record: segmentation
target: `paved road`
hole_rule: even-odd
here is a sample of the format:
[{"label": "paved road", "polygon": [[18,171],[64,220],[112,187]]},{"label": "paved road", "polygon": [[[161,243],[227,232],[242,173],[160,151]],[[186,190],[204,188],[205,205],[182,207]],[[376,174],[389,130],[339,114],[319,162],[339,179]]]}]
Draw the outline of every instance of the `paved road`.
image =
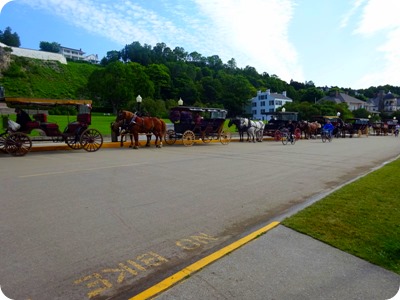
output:
[{"label": "paved road", "polygon": [[1,289],[11,299],[84,299],[116,295],[128,289],[139,292],[194,261],[228,244],[249,232],[296,209],[317,195],[329,192],[333,188],[374,168],[400,154],[400,140],[389,136],[335,140],[329,144],[323,144],[320,140],[300,141],[293,146],[272,142],[252,144],[244,143],[197,145],[188,148],[180,145],[138,150],[111,148],[92,153],[80,151],[35,152],[23,157],[0,156],[0,182],[1,193],[0,230],[2,244],[0,266]]}]

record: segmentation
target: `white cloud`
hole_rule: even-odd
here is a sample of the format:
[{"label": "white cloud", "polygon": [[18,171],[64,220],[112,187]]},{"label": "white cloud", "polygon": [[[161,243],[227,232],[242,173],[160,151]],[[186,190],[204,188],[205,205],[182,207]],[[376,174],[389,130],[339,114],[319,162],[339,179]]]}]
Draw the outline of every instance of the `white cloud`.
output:
[{"label": "white cloud", "polygon": [[177,46],[184,47],[187,52],[197,51],[205,56],[219,55],[224,62],[234,57],[240,67],[251,66],[256,67],[258,72],[266,72],[277,75],[285,80],[302,77],[302,71],[298,61],[297,54],[293,46],[288,39],[288,29],[294,10],[294,0],[213,0],[159,1],[156,6],[146,1],[146,7],[139,5],[137,1],[124,0],[118,1],[71,0],[67,1],[59,0],[22,0],[27,4],[35,8],[57,15],[75,26],[104,37],[123,46],[136,41],[149,44],[153,46],[157,43],[164,42],[172,48]]},{"label": "white cloud", "polygon": [[213,27],[213,36],[214,42],[221,44],[219,53],[224,53],[227,57],[230,53],[242,67],[249,65],[257,68],[257,71],[262,72],[266,71],[272,74],[276,74],[281,78],[287,80],[294,78],[303,77],[301,68],[298,63],[297,54],[293,46],[288,39],[288,27],[293,14],[294,6],[294,2],[287,0],[224,0],[217,1],[210,0],[195,0],[201,10],[202,14],[207,15],[211,20]]},{"label": "white cloud", "polygon": [[379,36],[380,44],[371,44],[371,47],[375,47],[377,54],[381,56],[383,60],[382,65],[375,65],[371,66],[371,73],[367,74],[360,79],[358,85],[361,86],[374,86],[387,84],[398,85],[398,71],[400,67],[400,58],[397,51],[400,47],[400,18],[398,18],[398,12],[400,9],[400,2],[395,2],[388,0],[370,0],[363,9],[360,22],[357,28],[355,29],[354,34],[362,36],[366,38],[370,38],[375,35]]}]

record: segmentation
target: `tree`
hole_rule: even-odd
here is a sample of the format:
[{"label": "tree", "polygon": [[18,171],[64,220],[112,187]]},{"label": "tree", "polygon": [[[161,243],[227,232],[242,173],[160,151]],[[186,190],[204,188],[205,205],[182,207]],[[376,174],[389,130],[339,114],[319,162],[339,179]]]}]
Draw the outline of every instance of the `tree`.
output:
[{"label": "tree", "polygon": [[161,64],[150,64],[146,70],[146,72],[152,82],[153,82],[155,91],[154,97],[157,99],[161,99],[163,98],[165,99],[169,97],[171,92],[171,77],[169,73],[169,70],[165,65]]},{"label": "tree", "polygon": [[318,100],[324,97],[324,93],[319,89],[314,87],[310,87],[304,90],[301,90],[302,94],[300,102],[301,101],[305,101],[309,102],[314,103]]},{"label": "tree", "polygon": [[121,52],[114,50],[112,51],[108,51],[106,57],[105,57],[101,60],[101,64],[105,66],[106,65],[113,62],[119,61],[121,58]]},{"label": "tree", "polygon": [[21,43],[20,44],[20,39],[17,33],[12,33],[12,29],[10,27],[6,27],[5,31],[0,31],[0,42],[7,45],[7,46],[14,47],[20,47]]},{"label": "tree", "polygon": [[42,51],[57,53],[59,53],[61,45],[58,43],[54,42],[50,43],[50,42],[41,41],[39,45],[39,49]]},{"label": "tree", "polygon": [[125,107],[127,103],[137,95],[133,89],[133,87],[129,79],[128,70],[124,64],[118,61],[109,64],[103,69],[93,72],[89,78],[88,85],[92,94],[95,99],[99,99],[100,103],[106,106],[111,105],[115,114],[120,108]]}]

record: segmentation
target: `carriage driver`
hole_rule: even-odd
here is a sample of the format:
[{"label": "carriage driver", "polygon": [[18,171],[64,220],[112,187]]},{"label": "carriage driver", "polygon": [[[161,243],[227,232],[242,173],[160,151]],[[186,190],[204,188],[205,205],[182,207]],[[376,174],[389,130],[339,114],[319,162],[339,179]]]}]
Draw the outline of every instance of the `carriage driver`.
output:
[{"label": "carriage driver", "polygon": [[16,123],[17,123],[21,126],[20,129],[22,131],[26,131],[27,129],[27,123],[32,121],[30,117],[27,112],[26,112],[20,108],[16,108],[15,110],[16,116]]},{"label": "carriage driver", "polygon": [[290,139],[293,139],[293,135],[295,130],[295,127],[291,120],[289,120],[287,125],[287,129],[288,129],[290,135]]},{"label": "carriage driver", "polygon": [[334,129],[334,126],[333,125],[329,119],[327,119],[326,122],[323,127],[322,130],[328,132],[331,137]]}]

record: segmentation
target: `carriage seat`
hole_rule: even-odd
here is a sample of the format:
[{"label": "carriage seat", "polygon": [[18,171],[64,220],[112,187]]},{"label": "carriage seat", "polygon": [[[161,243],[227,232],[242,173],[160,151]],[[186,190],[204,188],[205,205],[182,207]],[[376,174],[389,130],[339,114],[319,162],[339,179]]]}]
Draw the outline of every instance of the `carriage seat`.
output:
[{"label": "carriage seat", "polygon": [[54,136],[59,134],[60,133],[58,124],[54,123],[50,123],[44,122],[40,124],[40,128],[49,136]]},{"label": "carriage seat", "polygon": [[87,125],[91,125],[91,115],[89,113],[85,113],[83,114],[78,114],[77,117],[77,122],[86,124]]},{"label": "carriage seat", "polygon": [[26,123],[26,127],[28,131],[32,131],[31,130],[40,128],[40,123],[37,121],[30,121]]},{"label": "carriage seat", "polygon": [[35,121],[40,122],[47,122],[47,115],[43,113],[37,113],[39,114],[34,114],[33,117]]}]

